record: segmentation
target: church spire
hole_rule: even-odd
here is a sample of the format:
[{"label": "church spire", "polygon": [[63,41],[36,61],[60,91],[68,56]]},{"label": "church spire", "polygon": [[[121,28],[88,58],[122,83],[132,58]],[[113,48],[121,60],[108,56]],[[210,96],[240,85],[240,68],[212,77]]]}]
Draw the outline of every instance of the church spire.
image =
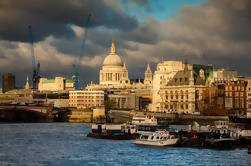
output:
[{"label": "church spire", "polygon": [[116,54],[114,40],[114,38],[112,38],[112,42],[110,50],[110,54]]},{"label": "church spire", "polygon": [[25,89],[29,89],[29,79],[27,74],[26,82]]},{"label": "church spire", "polygon": [[123,68],[125,71],[126,69],[126,65],[124,61]]},{"label": "church spire", "polygon": [[151,72],[150,66],[149,63],[148,63],[146,71],[150,71]]}]

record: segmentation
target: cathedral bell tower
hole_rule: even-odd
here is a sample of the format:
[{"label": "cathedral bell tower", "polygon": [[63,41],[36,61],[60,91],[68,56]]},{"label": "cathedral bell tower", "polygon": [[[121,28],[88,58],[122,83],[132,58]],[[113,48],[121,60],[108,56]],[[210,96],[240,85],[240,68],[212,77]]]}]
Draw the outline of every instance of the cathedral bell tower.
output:
[{"label": "cathedral bell tower", "polygon": [[145,75],[144,84],[150,87],[151,85],[152,87],[152,72],[150,67],[148,63],[147,68],[145,72]]}]

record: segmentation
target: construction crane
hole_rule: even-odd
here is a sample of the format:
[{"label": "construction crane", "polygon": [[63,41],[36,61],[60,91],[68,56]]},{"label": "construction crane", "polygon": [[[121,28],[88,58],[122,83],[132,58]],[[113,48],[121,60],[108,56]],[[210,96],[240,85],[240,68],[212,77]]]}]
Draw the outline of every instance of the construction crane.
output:
[{"label": "construction crane", "polygon": [[31,49],[32,63],[32,70],[33,70],[32,74],[32,78],[33,90],[36,90],[37,89],[37,85],[39,81],[40,78],[39,73],[40,65],[39,60],[36,66],[36,61],[34,53],[34,40],[32,30],[32,28],[30,24],[28,27],[30,42]]},{"label": "construction crane", "polygon": [[80,64],[82,57],[85,46],[85,42],[86,42],[87,35],[89,24],[91,18],[91,14],[89,14],[87,19],[86,26],[83,38],[82,46],[81,47],[80,54],[76,63],[77,64],[73,64],[73,70],[72,77],[74,84],[74,88],[75,90],[79,90],[79,70]]}]

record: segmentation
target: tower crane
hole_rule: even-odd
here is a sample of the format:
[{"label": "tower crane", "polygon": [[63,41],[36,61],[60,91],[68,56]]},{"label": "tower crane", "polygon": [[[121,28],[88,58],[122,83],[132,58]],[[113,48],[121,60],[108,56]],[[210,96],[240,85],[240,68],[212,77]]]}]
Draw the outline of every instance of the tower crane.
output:
[{"label": "tower crane", "polygon": [[77,90],[79,89],[79,70],[80,64],[82,57],[85,46],[85,42],[86,42],[87,35],[89,24],[91,18],[91,14],[89,14],[87,19],[85,32],[84,33],[83,40],[80,52],[80,54],[77,60],[76,64],[73,64],[73,70],[72,77],[74,84],[74,89]]},{"label": "tower crane", "polygon": [[32,70],[33,70],[32,74],[32,78],[33,90],[37,89],[37,85],[39,81],[40,77],[39,75],[40,65],[39,61],[38,61],[36,66],[36,61],[34,53],[34,40],[32,30],[32,28],[30,24],[28,27],[30,42],[31,49],[32,63]]}]

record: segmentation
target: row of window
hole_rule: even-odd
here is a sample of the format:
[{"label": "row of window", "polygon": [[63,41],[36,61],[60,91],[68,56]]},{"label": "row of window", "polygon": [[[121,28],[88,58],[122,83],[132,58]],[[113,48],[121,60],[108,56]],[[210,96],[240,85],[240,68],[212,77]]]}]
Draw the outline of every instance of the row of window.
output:
[{"label": "row of window", "polygon": [[85,93],[81,93],[83,94],[69,94],[69,96],[104,96],[104,93],[97,94],[87,93],[89,94]]},{"label": "row of window", "polygon": [[74,98],[72,99],[77,98],[89,98],[87,99],[91,98],[93,99],[96,98],[104,98],[104,96],[71,96],[69,97],[70,99]]},{"label": "row of window", "polygon": [[242,92],[240,92],[240,96],[238,92],[236,93],[228,92],[224,93],[227,95],[225,96],[234,96],[239,97],[237,96],[243,97],[244,93]]},{"label": "row of window", "polygon": [[188,94],[188,90],[185,91],[185,92],[182,90],[181,90],[178,92],[177,90],[173,91],[172,90],[170,91],[165,91],[166,94],[170,94],[169,93],[171,94],[175,93],[176,94],[180,93],[181,94],[185,93]]},{"label": "row of window", "polygon": [[[176,83],[179,79],[179,82],[182,82],[183,80],[183,78],[178,78],[180,79],[176,78],[174,80]],[[186,83],[188,80],[188,78],[186,76],[184,80]]]},{"label": "row of window", "polygon": [[[165,107],[165,109],[177,109],[177,106],[172,104],[168,105],[170,104],[166,104]],[[179,107],[179,109],[183,110],[184,109],[188,109],[188,104],[180,104]]]},{"label": "row of window", "polygon": [[238,90],[241,91],[239,90],[244,91],[244,86],[240,87],[241,86],[236,87],[238,86],[226,86],[225,89],[228,90],[235,90],[236,91]]},{"label": "row of window", "polygon": [[104,104],[70,104],[68,105],[73,107],[82,106],[87,106],[85,107],[90,106],[102,106]]},{"label": "row of window", "polygon": [[[170,99],[173,99],[174,99],[175,96],[175,100],[176,99],[179,99],[179,95],[170,95]],[[180,99],[184,100],[182,99],[188,99],[188,95],[180,95]],[[168,94],[167,96],[166,94],[166,100],[168,100],[169,98]]]},{"label": "row of window", "polygon": [[70,104],[71,103],[75,102],[73,103],[78,102],[83,102],[81,103],[86,102],[103,102],[105,100],[69,100]]}]

